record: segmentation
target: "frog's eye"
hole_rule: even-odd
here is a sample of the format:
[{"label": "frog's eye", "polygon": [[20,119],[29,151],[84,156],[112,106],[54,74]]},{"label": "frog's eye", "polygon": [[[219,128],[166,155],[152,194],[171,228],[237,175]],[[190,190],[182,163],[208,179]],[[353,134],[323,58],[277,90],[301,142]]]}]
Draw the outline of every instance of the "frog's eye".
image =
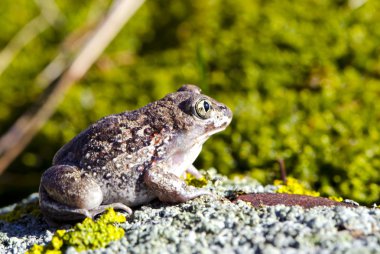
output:
[{"label": "frog's eye", "polygon": [[210,101],[204,98],[198,100],[195,105],[195,111],[197,116],[203,119],[206,119],[210,117],[212,109],[212,105]]}]

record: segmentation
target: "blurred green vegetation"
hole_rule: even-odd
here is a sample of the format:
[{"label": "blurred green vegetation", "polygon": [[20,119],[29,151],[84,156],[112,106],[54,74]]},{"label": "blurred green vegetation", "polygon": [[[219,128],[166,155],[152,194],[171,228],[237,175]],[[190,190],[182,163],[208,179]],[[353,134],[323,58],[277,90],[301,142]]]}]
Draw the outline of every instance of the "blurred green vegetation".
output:
[{"label": "blurred green vegetation", "polygon": [[[377,101],[380,97],[380,2],[375,0],[308,0],[302,1],[280,0],[214,0],[168,1],[159,0],[146,2],[106,51],[84,79],[70,90],[54,115],[7,172],[21,175],[31,171],[38,174],[49,166],[55,151],[92,122],[108,114],[135,109],[174,91],[183,83],[199,84],[205,93],[227,104],[235,112],[231,127],[207,141],[196,165],[203,168],[215,167],[223,174],[247,174],[267,184],[279,176],[276,159],[284,158],[289,175],[307,182],[323,195],[338,195],[364,203],[379,202],[380,190],[380,105]],[[26,46],[0,78],[0,133],[4,133],[16,118],[30,106],[44,88],[33,81],[38,74],[56,55],[64,38],[93,16],[99,15],[111,2],[102,0],[71,1],[56,0],[57,4],[64,16],[64,22],[47,30]],[[16,4],[10,0],[1,0],[0,11],[0,48],[4,47],[11,37],[39,12],[33,1],[21,0]]]}]

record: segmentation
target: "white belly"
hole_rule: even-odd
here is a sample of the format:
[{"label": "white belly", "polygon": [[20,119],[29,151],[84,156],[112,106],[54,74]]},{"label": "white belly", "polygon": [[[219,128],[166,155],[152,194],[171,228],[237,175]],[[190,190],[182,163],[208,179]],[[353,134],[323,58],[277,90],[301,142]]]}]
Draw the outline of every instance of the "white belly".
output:
[{"label": "white belly", "polygon": [[171,165],[170,171],[174,174],[179,177],[183,175],[186,170],[191,167],[193,163],[196,159],[200,153],[202,149],[202,145],[198,145],[193,147],[189,150],[180,152],[177,152],[172,156],[170,165]]}]

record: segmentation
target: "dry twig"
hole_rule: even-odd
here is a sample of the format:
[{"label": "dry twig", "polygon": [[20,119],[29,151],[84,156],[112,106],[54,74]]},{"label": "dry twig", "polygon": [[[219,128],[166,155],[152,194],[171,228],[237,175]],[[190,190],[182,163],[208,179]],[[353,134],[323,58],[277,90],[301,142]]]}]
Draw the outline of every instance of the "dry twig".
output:
[{"label": "dry twig", "polygon": [[286,186],[287,183],[287,177],[285,164],[284,159],[279,158],[277,161],[278,162],[281,176],[281,179]]},{"label": "dry twig", "polygon": [[104,20],[97,27],[64,73],[55,81],[53,85],[49,87],[37,102],[33,108],[28,111],[18,119],[6,134],[1,137],[0,142],[0,175],[7,167],[21,152],[47,120],[53,113],[58,104],[63,98],[66,91],[77,81],[83,76],[129,19],[139,8],[143,4],[144,0],[116,0],[112,6]]},{"label": "dry twig", "polygon": [[62,16],[55,4],[54,1],[49,1],[43,2],[40,0],[35,0],[41,10],[41,14],[26,24],[8,43],[5,47],[0,53],[0,76],[16,56],[21,50],[23,48],[39,34],[46,30],[49,26],[53,26],[61,20]]}]

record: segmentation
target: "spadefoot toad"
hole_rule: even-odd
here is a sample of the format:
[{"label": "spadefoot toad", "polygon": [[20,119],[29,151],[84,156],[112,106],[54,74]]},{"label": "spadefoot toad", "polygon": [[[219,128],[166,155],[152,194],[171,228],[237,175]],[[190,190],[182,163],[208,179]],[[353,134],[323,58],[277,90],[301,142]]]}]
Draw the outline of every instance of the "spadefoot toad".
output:
[{"label": "spadefoot toad", "polygon": [[102,213],[106,208],[111,207],[131,213],[130,207],[138,206],[147,203],[156,198],[166,203],[180,203],[196,197],[210,193],[203,189],[187,186],[181,178],[187,171],[199,178],[199,173],[192,164],[200,153],[203,143],[212,135],[225,129],[229,124],[232,118],[232,112],[227,106],[203,94],[197,86],[191,85],[183,85],[178,91],[170,94],[137,110],[125,112],[104,117],[79,134],[57,152],[53,160],[52,166],[43,173],[39,189],[41,210],[47,221],[52,223],[74,221]]}]

